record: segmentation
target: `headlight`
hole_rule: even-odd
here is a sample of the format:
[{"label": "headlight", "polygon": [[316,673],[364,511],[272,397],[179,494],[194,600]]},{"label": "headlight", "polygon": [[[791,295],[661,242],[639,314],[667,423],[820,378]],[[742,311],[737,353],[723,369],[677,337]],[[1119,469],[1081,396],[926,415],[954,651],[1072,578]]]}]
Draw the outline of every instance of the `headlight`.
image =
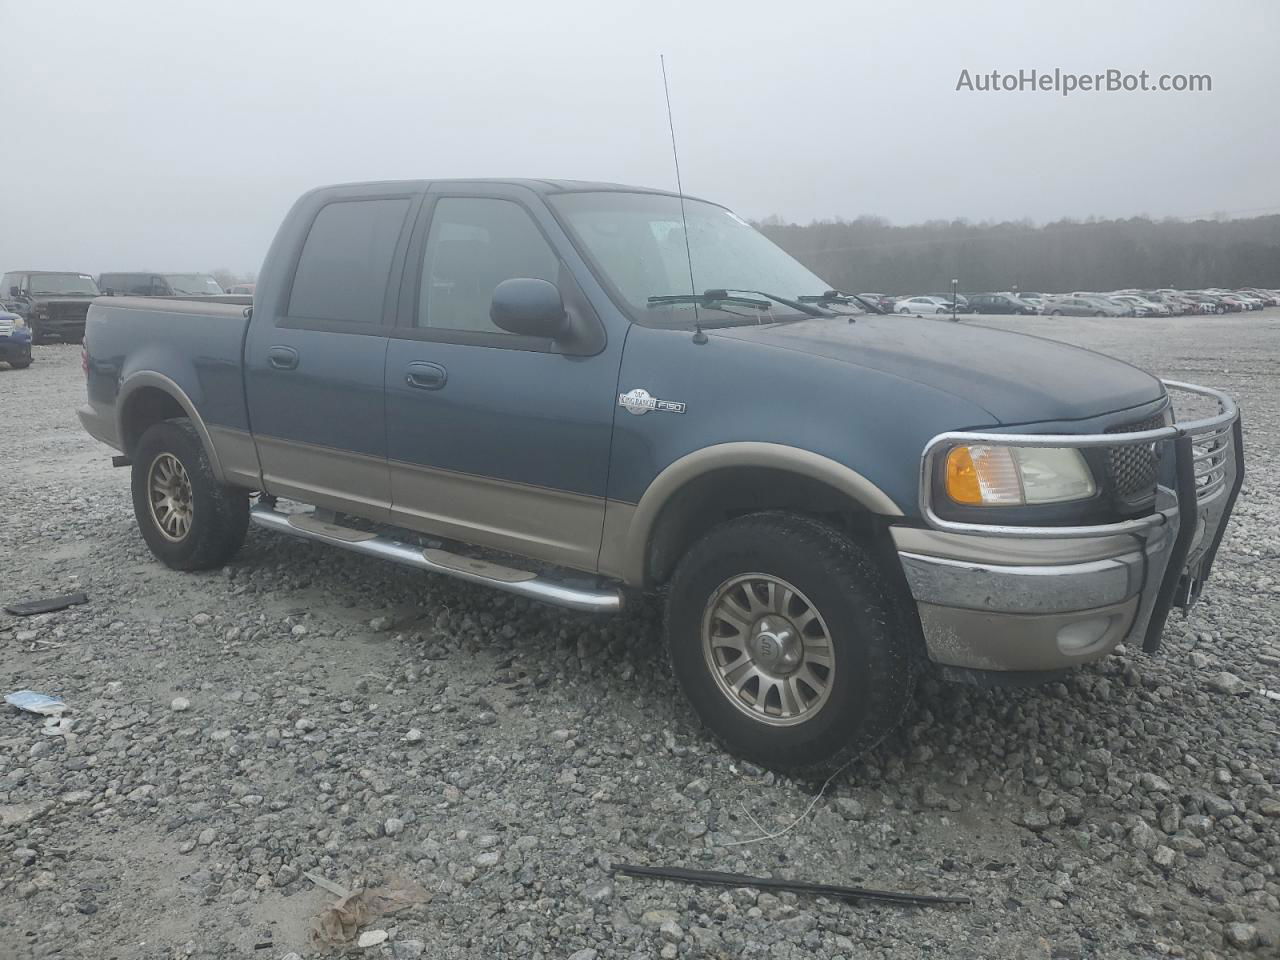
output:
[{"label": "headlight", "polygon": [[24,328],[26,325],[26,319],[20,315],[13,315],[12,322],[14,329]]},{"label": "headlight", "polygon": [[1074,448],[1034,447],[1016,447],[999,445],[972,444],[955,447],[948,453],[945,464],[945,482],[947,495],[956,503],[974,506],[1048,504],[1088,498],[1096,492],[1095,482],[1080,451]]}]

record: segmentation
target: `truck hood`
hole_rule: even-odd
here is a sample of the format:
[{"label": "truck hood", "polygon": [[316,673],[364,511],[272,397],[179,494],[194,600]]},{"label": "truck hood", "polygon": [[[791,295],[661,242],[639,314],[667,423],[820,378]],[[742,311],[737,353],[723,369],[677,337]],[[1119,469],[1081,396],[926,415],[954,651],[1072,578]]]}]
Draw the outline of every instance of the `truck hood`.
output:
[{"label": "truck hood", "polygon": [[999,423],[1008,425],[1052,421],[1084,420],[1159,400],[1165,393],[1163,385],[1153,376],[1117,359],[1040,337],[944,321],[870,315],[850,323],[847,318],[819,318],[765,326],[732,327],[715,330],[711,334],[827,358],[924,384],[983,407]]}]

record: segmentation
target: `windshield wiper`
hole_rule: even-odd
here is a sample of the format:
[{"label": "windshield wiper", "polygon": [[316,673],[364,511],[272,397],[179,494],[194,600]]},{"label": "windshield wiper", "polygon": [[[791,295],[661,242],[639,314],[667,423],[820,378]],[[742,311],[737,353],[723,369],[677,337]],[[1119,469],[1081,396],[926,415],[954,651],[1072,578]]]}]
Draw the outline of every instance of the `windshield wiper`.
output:
[{"label": "windshield wiper", "polygon": [[[806,315],[814,317],[832,316],[831,312],[816,306],[796,300],[778,296],[778,295],[758,290],[741,290],[735,289],[727,292],[752,294],[759,296],[788,307]],[[721,291],[708,291],[712,293]]]},{"label": "windshield wiper", "polygon": [[751,306],[760,309],[767,309],[771,306],[768,301],[755,298],[732,296],[724,289],[710,289],[700,294],[686,294],[655,296],[648,297],[647,301],[650,306],[675,305],[682,304],[695,304],[713,307],[718,303],[725,303],[737,305]]},{"label": "windshield wiper", "polygon": [[856,305],[864,307],[873,312],[885,315],[887,311],[858,294],[853,294],[835,290],[829,290],[820,295],[808,295],[800,296],[798,300],[805,303],[836,303]]}]

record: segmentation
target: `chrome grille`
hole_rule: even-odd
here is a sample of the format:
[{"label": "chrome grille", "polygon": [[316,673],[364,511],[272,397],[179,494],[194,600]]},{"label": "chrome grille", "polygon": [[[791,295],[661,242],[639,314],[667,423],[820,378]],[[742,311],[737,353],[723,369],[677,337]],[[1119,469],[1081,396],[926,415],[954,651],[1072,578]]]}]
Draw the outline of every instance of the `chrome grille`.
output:
[{"label": "chrome grille", "polygon": [[[1157,479],[1155,445],[1150,443],[1134,443],[1108,448],[1108,467],[1111,484],[1117,495],[1128,502],[1141,499],[1154,494]],[[1162,414],[1139,421],[1107,428],[1106,433],[1132,433],[1158,429],[1166,425],[1166,417]]]},{"label": "chrome grille", "polygon": [[6,337],[12,334],[14,330],[14,325],[13,321],[7,318],[0,318],[0,337]]}]

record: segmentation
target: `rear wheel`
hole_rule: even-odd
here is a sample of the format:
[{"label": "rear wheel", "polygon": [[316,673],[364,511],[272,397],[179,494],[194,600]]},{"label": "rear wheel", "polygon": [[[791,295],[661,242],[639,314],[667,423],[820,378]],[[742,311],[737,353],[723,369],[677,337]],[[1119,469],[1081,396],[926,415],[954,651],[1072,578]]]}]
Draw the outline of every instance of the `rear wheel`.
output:
[{"label": "rear wheel", "polygon": [[1060,317],[1063,316],[1063,311],[1059,310],[1053,310],[1051,313],[1052,316],[1056,316]]},{"label": "rear wheel", "polygon": [[31,357],[19,360],[8,360],[10,366],[15,369],[24,369],[30,366],[32,362]]},{"label": "rear wheel", "polygon": [[721,524],[689,550],[672,579],[667,601],[666,631],[673,670],[686,696],[707,727],[733,753],[781,772],[828,771],[875,745],[897,725],[909,704],[913,669],[909,622],[876,564],[863,549],[828,526],[808,518],[784,514],[755,514]]},{"label": "rear wheel", "polygon": [[1104,312],[1100,311],[1096,311],[1094,314],[1095,317],[1103,317],[1105,316]]},{"label": "rear wheel", "polygon": [[188,419],[175,419],[156,424],[146,430],[134,451],[131,482],[135,516],[143,537],[155,556],[171,568],[182,570],[210,569],[225,564],[244,542],[248,524],[248,492],[218,483],[198,434]]}]

